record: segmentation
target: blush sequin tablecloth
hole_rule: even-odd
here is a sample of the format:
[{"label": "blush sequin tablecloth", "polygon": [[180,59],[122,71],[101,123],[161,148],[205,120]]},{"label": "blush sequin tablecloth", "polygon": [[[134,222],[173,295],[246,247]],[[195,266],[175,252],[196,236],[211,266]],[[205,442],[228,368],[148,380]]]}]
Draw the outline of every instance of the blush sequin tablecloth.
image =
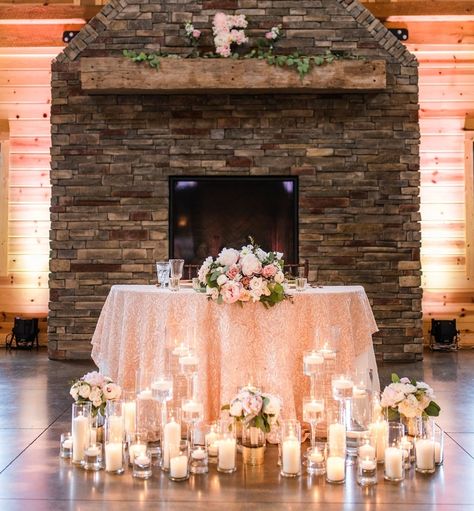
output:
[{"label": "blush sequin tablecloth", "polygon": [[362,286],[343,286],[312,288],[300,293],[294,293],[292,302],[287,300],[269,309],[258,303],[221,305],[208,301],[205,295],[185,288],[175,293],[152,286],[134,285],[115,285],[111,289],[100,315],[92,341],[92,357],[102,373],[108,375],[125,388],[134,388],[136,368],[155,370],[164,368],[168,352],[165,343],[167,324],[194,325],[196,350],[199,358],[198,395],[203,401],[207,419],[218,417],[221,404],[229,401],[239,388],[250,380],[264,384],[265,391],[278,394],[283,399],[283,417],[301,416],[302,397],[309,394],[309,379],[303,375],[303,351],[322,346],[337,328],[339,342],[336,363],[338,373],[358,368],[371,368],[374,372],[375,388],[379,385],[372,340],[377,327],[367,296]]}]

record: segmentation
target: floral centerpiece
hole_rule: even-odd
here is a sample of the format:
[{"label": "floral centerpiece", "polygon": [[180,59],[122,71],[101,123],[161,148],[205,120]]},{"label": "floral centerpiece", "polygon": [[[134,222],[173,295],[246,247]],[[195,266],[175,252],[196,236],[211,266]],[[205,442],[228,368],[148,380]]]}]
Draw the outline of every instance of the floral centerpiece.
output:
[{"label": "floral centerpiece", "polygon": [[206,292],[210,298],[218,303],[253,302],[262,302],[266,307],[273,306],[287,298],[283,285],[285,278],[283,272],[283,254],[278,252],[266,252],[256,245],[251,237],[251,243],[238,250],[231,248],[224,248],[215,260],[211,257],[207,258],[198,271],[198,277],[201,285],[206,288]]},{"label": "floral centerpiece", "polygon": [[279,397],[268,393],[264,393],[259,389],[250,385],[243,387],[230,403],[223,406],[221,410],[227,410],[232,418],[242,426],[242,434],[241,441],[244,464],[259,465],[263,463],[264,457],[265,435],[271,432],[273,427],[277,425],[281,409],[281,401]]},{"label": "floral centerpiece", "polygon": [[107,401],[120,398],[121,392],[121,387],[109,378],[104,376],[95,370],[86,374],[79,379],[73,382],[70,390],[70,394],[76,402],[83,403],[91,402],[92,408],[92,414],[95,418],[100,411],[101,416],[105,414],[105,409]]},{"label": "floral centerpiece", "polygon": [[438,404],[434,400],[434,391],[429,385],[421,381],[411,380],[406,377],[400,378],[395,372],[392,376],[392,383],[385,388],[381,397],[381,406],[386,410],[389,421],[399,419],[408,423],[413,419],[420,418],[426,418],[429,416],[438,416],[441,410]]}]

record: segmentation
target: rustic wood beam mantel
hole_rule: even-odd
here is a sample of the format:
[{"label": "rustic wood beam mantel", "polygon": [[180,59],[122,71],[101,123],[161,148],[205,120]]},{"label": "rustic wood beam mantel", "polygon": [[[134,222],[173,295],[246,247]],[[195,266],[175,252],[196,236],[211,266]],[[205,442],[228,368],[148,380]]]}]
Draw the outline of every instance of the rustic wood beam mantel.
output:
[{"label": "rustic wood beam mantel", "polygon": [[212,94],[231,93],[235,94],[256,93],[315,93],[364,92],[382,90],[386,88],[386,61],[341,60],[315,67],[302,80],[295,70],[278,68],[258,59],[239,60],[225,59],[179,59],[161,58],[159,71],[146,65],[134,63],[122,57],[107,57],[101,58],[87,57],[81,59],[81,82],[83,90],[91,94],[117,93],[122,94],[146,93],[151,94]]}]

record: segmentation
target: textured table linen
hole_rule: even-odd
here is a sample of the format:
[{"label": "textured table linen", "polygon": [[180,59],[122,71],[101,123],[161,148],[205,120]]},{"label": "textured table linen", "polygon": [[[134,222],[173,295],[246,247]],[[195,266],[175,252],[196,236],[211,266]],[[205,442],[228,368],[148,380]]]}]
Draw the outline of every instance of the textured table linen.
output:
[{"label": "textured table linen", "polygon": [[309,394],[309,379],[303,375],[303,352],[314,347],[321,347],[330,336],[335,326],[339,328],[339,344],[336,362],[337,371],[342,372],[360,368],[372,368],[376,389],[379,385],[371,335],[378,330],[364,288],[359,286],[312,288],[302,293],[293,293],[293,302],[287,300],[267,310],[262,304],[218,304],[208,301],[205,295],[185,288],[175,293],[152,286],[115,285],[111,289],[100,315],[92,341],[92,357],[102,373],[108,375],[125,388],[134,389],[135,373],[137,368],[156,370],[164,368],[168,354],[165,341],[167,324],[178,322],[195,325],[195,344],[199,359],[198,394],[203,401],[207,420],[217,417],[222,403],[229,402],[238,388],[250,380],[263,384],[266,391],[278,394],[283,399],[283,417],[301,416],[302,397]]}]

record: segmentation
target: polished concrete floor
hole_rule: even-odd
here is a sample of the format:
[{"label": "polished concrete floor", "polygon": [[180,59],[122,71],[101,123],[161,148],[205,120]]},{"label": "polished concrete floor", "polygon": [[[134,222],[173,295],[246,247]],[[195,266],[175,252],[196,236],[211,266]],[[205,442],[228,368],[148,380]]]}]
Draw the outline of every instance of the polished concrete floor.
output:
[{"label": "polished concrete floor", "polygon": [[276,464],[276,448],[270,447],[267,451],[265,468],[247,469],[241,466],[233,475],[218,475],[213,467],[207,476],[195,476],[185,483],[172,483],[159,471],[147,482],[134,480],[129,473],[119,476],[109,475],[102,471],[93,475],[73,466],[58,457],[58,440],[61,432],[69,430],[71,400],[68,394],[68,382],[93,367],[91,363],[49,361],[44,350],[29,352],[0,352],[0,511],[133,510],[246,510],[288,509],[298,511],[321,508],[328,511],[386,509],[391,511],[444,510],[474,510],[474,350],[455,353],[427,353],[424,363],[380,367],[382,384],[387,383],[391,372],[426,380],[435,388],[442,413],[439,422],[446,431],[446,462],[433,477],[411,473],[402,484],[389,484],[379,475],[379,485],[369,490],[364,490],[355,483],[353,469],[349,467],[346,485],[330,485],[321,478],[302,477],[292,480],[280,478]]}]

